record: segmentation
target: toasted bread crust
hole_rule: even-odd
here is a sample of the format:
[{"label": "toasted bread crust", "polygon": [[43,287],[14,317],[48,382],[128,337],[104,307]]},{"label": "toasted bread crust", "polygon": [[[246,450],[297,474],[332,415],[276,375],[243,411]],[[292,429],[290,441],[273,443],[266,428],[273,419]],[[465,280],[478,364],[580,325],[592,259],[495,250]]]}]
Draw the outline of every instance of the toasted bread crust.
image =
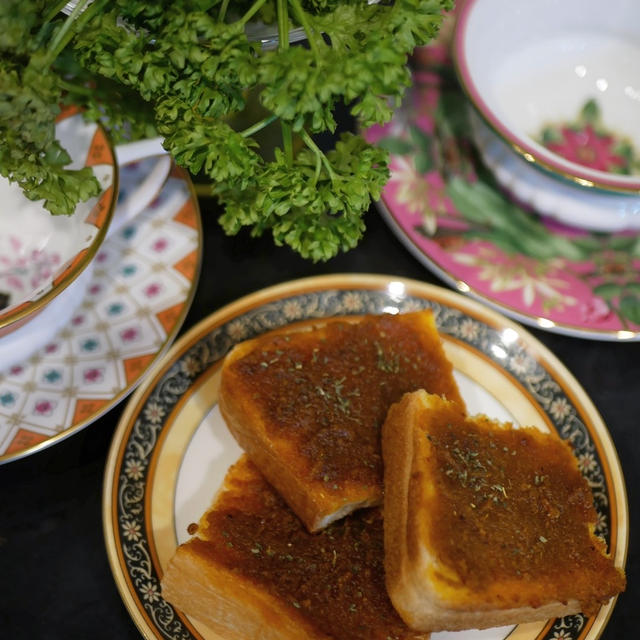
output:
[{"label": "toasted bread crust", "polygon": [[383,533],[380,509],[365,510],[348,517],[319,534],[311,535],[245,456],[229,470],[223,488],[209,510],[202,516],[194,536],[176,550],[162,579],[162,596],[177,608],[203,622],[223,637],[235,640],[254,638],[269,640],[385,640],[390,637],[399,640],[426,640],[429,635],[409,630],[393,608],[385,589],[383,569]]},{"label": "toasted bread crust", "polygon": [[385,566],[388,594],[403,619],[413,628],[435,631],[487,627],[546,619],[584,611],[589,615],[625,587],[624,575],[605,553],[603,542],[593,534],[596,518],[591,492],[567,444],[555,435],[543,433],[534,428],[515,429],[482,416],[467,418],[457,405],[422,391],[408,394],[390,410],[381,435],[385,469]]},{"label": "toasted bread crust", "polygon": [[380,504],[382,499],[382,465],[380,445],[380,429],[389,406],[408,391],[423,387],[463,404],[430,310],[399,315],[363,316],[331,319],[313,327],[296,327],[240,343],[227,356],[222,369],[219,406],[228,427],[240,445],[311,531],[316,531],[356,509]]}]

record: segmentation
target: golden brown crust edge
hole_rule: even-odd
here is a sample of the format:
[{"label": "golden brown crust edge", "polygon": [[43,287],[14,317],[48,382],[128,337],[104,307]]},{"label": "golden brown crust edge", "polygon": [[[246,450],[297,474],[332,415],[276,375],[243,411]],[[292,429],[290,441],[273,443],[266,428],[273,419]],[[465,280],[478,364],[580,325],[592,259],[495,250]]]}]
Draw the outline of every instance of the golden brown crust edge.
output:
[{"label": "golden brown crust edge", "polygon": [[202,622],[226,640],[245,640],[250,637],[262,640],[332,640],[327,636],[319,633],[308,625],[302,617],[296,619],[289,610],[285,609],[277,599],[238,576],[203,562],[199,555],[186,546],[181,546],[171,560],[162,579],[162,596],[178,609],[188,611],[190,615]]}]

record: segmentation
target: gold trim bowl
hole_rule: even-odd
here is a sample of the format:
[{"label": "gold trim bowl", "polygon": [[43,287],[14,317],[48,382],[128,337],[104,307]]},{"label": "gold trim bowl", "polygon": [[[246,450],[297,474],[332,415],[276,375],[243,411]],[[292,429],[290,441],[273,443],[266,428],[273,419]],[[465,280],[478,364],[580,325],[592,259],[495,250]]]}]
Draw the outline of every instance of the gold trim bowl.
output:
[{"label": "gold trim bowl", "polygon": [[28,200],[18,185],[0,177],[0,308],[0,340],[9,340],[12,333],[32,320],[49,304],[69,288],[90,265],[105,237],[113,215],[118,189],[118,176],[114,151],[103,129],[94,123],[87,123],[76,109],[64,110],[56,124],[56,137],[68,152],[72,161],[68,168],[90,167],[100,184],[100,195],[79,203],[71,215],[51,215],[39,201]]},{"label": "gold trim bowl", "polygon": [[640,56],[640,3],[618,0],[603,3],[592,0],[536,0],[466,0],[459,8],[454,37],[454,58],[459,79],[475,110],[514,152],[537,169],[579,186],[617,193],[640,193],[640,82],[637,75]]}]

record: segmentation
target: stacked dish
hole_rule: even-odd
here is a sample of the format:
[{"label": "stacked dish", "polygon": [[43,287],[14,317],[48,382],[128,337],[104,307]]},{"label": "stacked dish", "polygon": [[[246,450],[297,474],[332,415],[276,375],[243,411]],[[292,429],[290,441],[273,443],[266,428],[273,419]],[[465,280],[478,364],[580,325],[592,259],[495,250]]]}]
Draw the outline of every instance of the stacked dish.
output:
[{"label": "stacked dish", "polygon": [[640,55],[640,6],[625,0],[605,4],[575,0],[559,3],[546,0],[537,3],[496,0],[469,0],[460,8],[454,38],[455,61],[460,81],[474,108],[473,134],[483,159],[494,172],[499,183],[538,212],[579,227],[605,231],[640,228],[640,90],[636,70]]},{"label": "stacked dish", "polygon": [[91,423],[134,389],[148,369],[172,342],[183,322],[195,291],[201,258],[202,232],[198,204],[187,174],[174,168],[168,155],[154,156],[162,150],[157,139],[113,148],[102,128],[84,121],[82,115],[70,110],[62,116],[55,132],[72,157],[71,168],[90,167],[100,184],[101,194],[79,205],[71,216],[52,216],[40,202],[27,201],[19,187],[7,181],[0,183],[4,215],[0,215],[0,287],[3,303],[0,315],[0,464],[39,450]]},{"label": "stacked dish", "polygon": [[387,147],[391,155],[391,178],[381,195],[380,208],[389,225],[411,252],[448,284],[531,326],[568,335],[601,340],[639,340],[640,334],[640,168],[634,150],[640,147],[640,106],[631,71],[640,56],[637,46],[640,4],[621,0],[600,7],[597,3],[511,0],[467,0],[450,16],[436,43],[414,54],[414,85],[390,124],[368,130],[367,139]]}]

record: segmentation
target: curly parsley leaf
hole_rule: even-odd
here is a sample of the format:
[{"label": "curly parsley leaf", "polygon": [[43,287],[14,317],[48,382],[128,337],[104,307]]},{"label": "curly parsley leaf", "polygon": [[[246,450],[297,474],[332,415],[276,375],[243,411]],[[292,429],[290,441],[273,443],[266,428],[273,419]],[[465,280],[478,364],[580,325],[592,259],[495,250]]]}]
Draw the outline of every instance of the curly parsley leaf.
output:
[{"label": "curly parsley leaf", "polygon": [[227,234],[236,234],[242,226],[250,226],[254,235],[259,235],[269,228],[277,245],[287,244],[301,255],[314,261],[325,260],[354,247],[360,239],[365,229],[363,217],[369,207],[372,197],[377,198],[388,177],[386,152],[367,143],[359,136],[346,132],[323,160],[315,149],[305,149],[297,154],[293,165],[289,165],[283,152],[278,151],[275,160],[267,165],[262,173],[256,176],[255,182],[246,190],[220,188],[216,190],[226,209],[220,221]]},{"label": "curly parsley leaf", "polygon": [[43,24],[38,16],[43,13],[46,3],[38,1],[8,0],[0,5],[0,175],[19,184],[28,199],[44,201],[44,207],[55,215],[72,214],[78,202],[100,194],[100,187],[90,167],[77,170],[66,169],[72,160],[56,139],[55,122],[60,113],[63,94],[61,78],[50,68],[50,54],[45,45],[63,31],[60,24],[54,29],[47,23]]},{"label": "curly parsley leaf", "polygon": [[[443,9],[451,5],[450,0],[400,0],[370,4],[365,0],[177,0],[94,0],[71,24],[55,14],[45,0],[7,0],[0,9],[0,57],[3,63],[0,90],[11,99],[0,107],[0,133],[7,132],[7,144],[0,143],[0,170],[17,176],[16,166],[24,169],[20,180],[31,193],[45,193],[53,209],[60,210],[69,203],[55,202],[55,189],[65,189],[70,200],[86,195],[86,185],[61,182],[64,153],[52,143],[53,124],[60,100],[84,106],[86,116],[107,123],[115,139],[162,134],[165,146],[179,164],[212,181],[212,189],[225,208],[220,223],[229,234],[248,226],[255,235],[270,230],[276,243],[285,244],[312,260],[325,260],[356,245],[364,230],[364,214],[388,178],[386,153],[367,144],[360,136],[349,134],[337,141],[334,148],[322,153],[311,135],[336,130],[335,107],[345,104],[363,127],[388,120],[409,81],[406,58],[415,46],[426,43],[435,35]],[[257,19],[277,26],[282,37],[290,25],[303,28],[307,43],[290,47],[287,36],[280,38],[278,50],[264,50],[246,37],[246,22]],[[267,137],[260,134],[268,124],[280,120],[282,144],[274,150],[259,147]],[[242,115],[254,115],[249,101],[258,94],[263,113],[240,125]],[[20,114],[25,125],[20,132],[10,132]],[[304,142],[299,149],[293,145],[293,135]]]}]

